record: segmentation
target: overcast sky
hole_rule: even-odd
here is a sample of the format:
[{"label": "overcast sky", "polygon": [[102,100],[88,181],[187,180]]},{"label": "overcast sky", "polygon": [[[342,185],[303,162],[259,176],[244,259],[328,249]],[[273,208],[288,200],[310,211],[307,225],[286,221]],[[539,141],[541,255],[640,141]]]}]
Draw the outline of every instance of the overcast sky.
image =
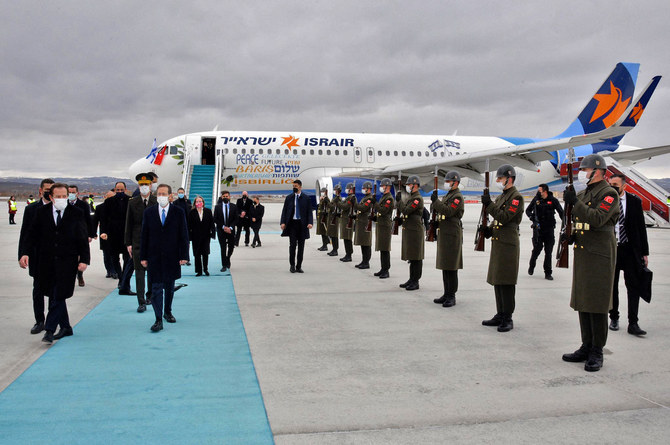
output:
[{"label": "overcast sky", "polygon": [[[564,130],[619,61],[642,63],[637,85],[640,89],[655,75],[665,75],[638,126],[623,141],[642,148],[670,144],[668,121],[670,109],[670,26],[670,1],[490,1],[220,1],[64,1],[22,1],[1,3],[0,51],[1,93],[0,121],[1,153],[0,176],[126,176],[129,164],[148,153],[154,136],[159,142],[184,133],[210,130],[217,124],[221,130],[323,131],[352,132],[511,136],[550,137]],[[639,169],[652,178],[670,177],[670,155],[639,165]]]}]

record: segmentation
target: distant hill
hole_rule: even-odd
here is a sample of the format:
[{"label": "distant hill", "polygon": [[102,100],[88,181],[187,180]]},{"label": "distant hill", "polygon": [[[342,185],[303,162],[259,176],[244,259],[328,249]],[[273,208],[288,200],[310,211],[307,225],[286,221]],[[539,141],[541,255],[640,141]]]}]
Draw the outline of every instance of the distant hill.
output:
[{"label": "distant hill", "polygon": [[665,178],[661,179],[654,179],[653,181],[655,182],[670,194],[670,178]]},{"label": "distant hill", "polygon": [[[87,195],[92,194],[97,196],[104,193],[113,187],[116,182],[120,181],[124,181],[129,189],[134,190],[133,186],[134,182],[127,178],[120,178],[103,176],[101,177],[73,178],[59,177],[53,177],[54,181],[77,185],[81,194]],[[16,195],[17,199],[26,197],[31,194],[37,195],[40,181],[44,178],[10,177],[0,178],[0,196]]]}]

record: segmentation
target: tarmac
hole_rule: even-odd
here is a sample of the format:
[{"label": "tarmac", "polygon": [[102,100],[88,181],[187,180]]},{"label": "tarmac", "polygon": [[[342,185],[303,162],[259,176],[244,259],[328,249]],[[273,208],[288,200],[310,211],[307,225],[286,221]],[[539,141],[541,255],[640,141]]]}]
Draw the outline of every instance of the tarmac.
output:
[{"label": "tarmac", "polygon": [[[267,204],[261,248],[240,247],[234,251],[231,272],[234,294],[275,444],[605,443],[666,443],[670,427],[670,338],[667,334],[670,305],[665,297],[670,294],[670,230],[649,229],[650,268],[655,272],[652,303],[640,305],[640,326],[649,332],[643,339],[626,334],[626,293],[621,279],[621,331],[610,331],[602,371],[588,374],[580,364],[562,362],[561,354],[576,350],[581,343],[577,315],[569,306],[571,269],[554,269],[554,281],[545,280],[540,265],[533,276],[526,274],[531,247],[530,222],[524,219],[513,331],[504,334],[480,324],[495,313],[493,289],[485,282],[490,245],[487,241],[486,252],[474,252],[473,238],[480,206],[467,204],[464,219],[464,268],[460,273],[456,307],[445,309],[431,301],[442,294],[441,272],[435,268],[435,244],[427,243],[420,290],[410,292],[397,287],[408,278],[408,265],[400,260],[400,237],[393,237],[391,279],[381,280],[372,276],[379,266],[379,254],[373,254],[371,270],[355,270],[361,251],[356,247],[353,263],[343,263],[316,250],[322,241],[315,235],[305,244],[304,274],[291,274],[288,269],[288,239],[279,237],[280,204]],[[33,323],[30,278],[17,264],[16,249],[22,213],[20,208],[16,226],[0,225],[0,269],[5,282],[0,293],[0,390],[0,407],[9,392],[15,397],[22,379],[44,360],[50,360],[58,348],[77,352],[78,343],[95,352],[95,340],[103,349],[106,340],[80,338],[115,336],[115,330],[105,327],[96,332],[95,315],[109,299],[118,299],[114,280],[106,279],[97,242],[92,243],[93,263],[85,274],[87,282],[68,302],[72,320],[76,335],[47,346],[28,332]],[[137,304],[135,298],[126,296],[130,320],[141,328],[136,335],[149,335],[152,315],[130,314]],[[106,386],[94,388],[105,397],[132,397],[137,391],[136,382],[123,393],[105,394]],[[192,268],[184,268],[184,283],[209,279],[216,283],[226,277],[193,277]],[[241,441],[214,440],[210,443],[259,443],[251,436]],[[169,429],[155,435],[155,441],[170,442]],[[199,350],[203,359],[220,352],[215,348]],[[183,365],[172,361],[161,365],[166,372]],[[197,290],[190,285],[177,292],[179,297]],[[218,258],[218,245],[214,242],[210,262]],[[68,443],[82,442],[75,430]],[[189,356],[188,361],[197,368],[199,359]],[[48,380],[37,380],[32,385],[49,385]],[[176,298],[174,314],[180,319]],[[187,393],[182,404],[190,407]],[[114,417],[107,422],[128,421]],[[58,405],[50,404],[58,417]],[[0,422],[7,415],[0,409]],[[81,384],[95,385],[94,379]],[[220,385],[236,385],[228,380]]]}]

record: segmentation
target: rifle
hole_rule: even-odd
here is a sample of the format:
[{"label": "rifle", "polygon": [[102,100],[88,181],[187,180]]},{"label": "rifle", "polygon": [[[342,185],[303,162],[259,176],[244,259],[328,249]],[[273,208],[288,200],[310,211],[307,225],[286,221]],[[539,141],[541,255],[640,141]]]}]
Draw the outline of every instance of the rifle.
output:
[{"label": "rifle", "polygon": [[324,199],[321,199],[320,201],[320,205],[322,206],[320,223],[326,225],[327,225],[327,207]]},{"label": "rifle", "polygon": [[[346,226],[347,229],[351,229],[353,226],[353,222],[355,218],[355,212],[356,212],[354,204],[348,198],[347,200],[350,204],[351,205],[349,215],[349,219]],[[355,185],[351,188],[351,192],[355,200]]]},{"label": "rifle", "polygon": [[[482,209],[479,220],[479,223],[475,238],[475,251],[485,251],[485,236],[484,231],[486,226],[488,226],[488,215],[486,211],[486,206],[482,203]],[[483,192],[484,196],[489,194],[489,172],[488,159],[487,162],[487,166],[485,174],[485,187]]]},{"label": "rifle", "polygon": [[[400,223],[401,215],[400,204],[399,200],[396,204],[396,213],[394,218],[394,222],[392,232],[393,235],[398,235],[398,232]],[[401,192],[402,184],[402,176],[401,172],[399,172],[398,181],[398,192]]]},{"label": "rifle", "polygon": [[[366,228],[366,232],[371,232],[372,230],[372,225],[375,213],[374,210],[374,203],[370,203],[372,204],[370,207],[370,212],[368,216],[368,220]],[[377,181],[375,180],[373,196],[376,198],[377,190]]]},{"label": "rifle", "polygon": [[[426,236],[426,242],[434,242],[437,228],[437,211],[433,202],[433,207],[430,224]],[[438,170],[436,165],[434,176],[434,188],[437,193],[438,186]]]},{"label": "rifle", "polygon": [[337,221],[337,219],[340,215],[341,210],[340,212],[339,206],[335,202],[335,196],[333,199],[333,205],[334,207],[331,220],[330,225],[336,225]]},{"label": "rifle", "polygon": [[[572,224],[571,217],[573,205],[571,204],[566,204],[564,219],[559,240],[559,244],[556,255],[557,262],[556,265],[557,268],[569,268],[569,245],[571,244],[572,232]],[[569,147],[568,157],[569,156],[567,167],[568,184],[568,188],[573,189],[573,171],[574,149]]]}]

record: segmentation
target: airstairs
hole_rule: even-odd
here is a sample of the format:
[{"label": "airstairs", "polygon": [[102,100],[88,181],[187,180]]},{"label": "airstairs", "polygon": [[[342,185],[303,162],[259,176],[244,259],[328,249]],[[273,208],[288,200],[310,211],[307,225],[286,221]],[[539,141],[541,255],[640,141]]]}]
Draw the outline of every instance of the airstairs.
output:
[{"label": "airstairs", "polygon": [[193,165],[190,174],[190,178],[188,190],[188,198],[193,202],[198,195],[203,197],[205,203],[205,207],[212,209],[216,203],[213,202],[214,192],[214,181],[216,166],[214,165]]}]

